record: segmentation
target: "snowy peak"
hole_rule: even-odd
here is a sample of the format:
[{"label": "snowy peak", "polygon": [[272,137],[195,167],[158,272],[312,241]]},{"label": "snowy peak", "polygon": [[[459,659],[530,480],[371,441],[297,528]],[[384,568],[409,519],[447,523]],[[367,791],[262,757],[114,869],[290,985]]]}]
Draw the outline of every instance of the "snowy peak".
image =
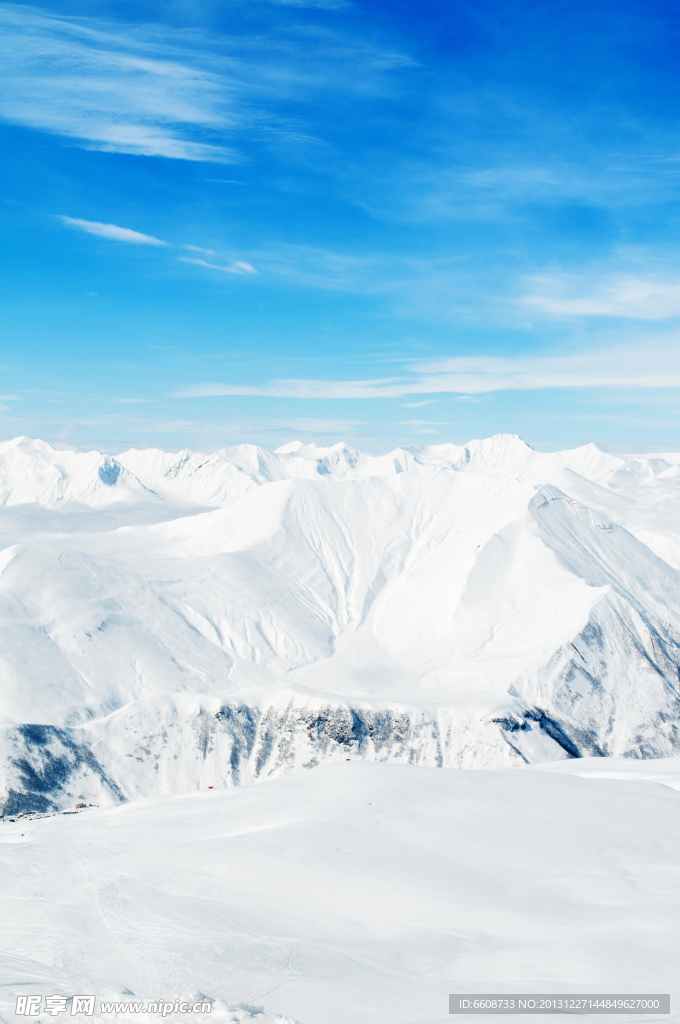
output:
[{"label": "snowy peak", "polygon": [[60,451],[43,442],[22,437],[0,445],[0,505],[34,504],[53,507],[61,503],[77,502],[97,509],[117,503],[131,503],[152,499],[156,496],[115,458],[96,452],[79,453],[74,451]]}]

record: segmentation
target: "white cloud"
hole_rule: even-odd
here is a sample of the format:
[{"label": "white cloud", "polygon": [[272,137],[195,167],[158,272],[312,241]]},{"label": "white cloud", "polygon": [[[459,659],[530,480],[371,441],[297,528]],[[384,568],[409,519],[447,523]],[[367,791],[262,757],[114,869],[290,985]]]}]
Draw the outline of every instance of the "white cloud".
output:
[{"label": "white cloud", "polygon": [[167,246],[168,243],[153,236],[148,235],[126,228],[111,224],[68,217],[61,215],[57,218],[67,226],[104,238],[134,244],[140,244],[156,246]]},{"label": "white cloud", "polygon": [[487,356],[461,357],[420,364],[413,369],[421,372],[418,382],[419,389],[450,391],[456,393],[478,394],[504,390],[534,390],[565,387],[663,388],[680,386],[680,364],[678,340],[674,338],[671,344],[653,339],[642,339],[636,344],[569,353],[534,354],[503,357]]},{"label": "white cloud", "polygon": [[[306,127],[279,115],[281,95],[309,97],[310,90],[360,91],[374,87],[387,70],[413,64],[405,55],[377,50],[370,42],[320,32],[313,35],[292,23],[286,35],[218,36],[192,32],[190,41],[159,26],[131,25],[121,28],[93,18],[58,17],[25,5],[0,3],[0,58],[3,68],[3,90],[0,99],[0,118],[59,135],[86,149],[223,164],[238,164],[244,160],[233,146],[234,137],[303,144],[313,141]],[[338,7],[340,0],[307,0],[304,6]]]},{"label": "white cloud", "polygon": [[205,255],[220,255],[215,251],[210,249],[206,249],[195,245],[189,244],[183,244],[178,247],[189,251],[201,253]]},{"label": "white cloud", "polygon": [[195,141],[190,133],[197,129],[206,132],[226,129],[230,119],[218,100],[222,83],[219,76],[195,67],[170,52],[160,41],[126,36],[96,22],[56,17],[20,5],[2,4],[0,19],[3,23],[1,51],[5,77],[0,113],[3,118],[74,139],[85,148],[142,155],[222,163],[239,162],[239,156],[218,142]]},{"label": "white cloud", "polygon": [[301,379],[278,380],[262,385],[205,384],[187,388],[177,393],[175,397],[206,397],[243,395],[248,396],[286,397],[297,398],[344,398],[393,396],[389,391],[390,384],[399,388],[403,386],[395,383],[398,378],[370,381],[332,381]]},{"label": "white cloud", "polygon": [[413,364],[409,374],[391,378],[343,381],[300,379],[283,379],[252,385],[213,383],[188,387],[177,393],[175,397],[254,396],[307,399],[399,398],[407,395],[449,393],[469,402],[475,395],[506,390],[540,390],[552,388],[625,388],[635,390],[680,387],[680,335],[671,335],[664,338],[639,338],[636,344],[569,353],[535,354],[512,356],[467,356]]},{"label": "white cloud", "polygon": [[663,320],[680,315],[680,278],[658,280],[627,274],[616,274],[600,280],[573,275],[544,275],[534,279],[534,292],[521,298],[522,305],[556,316],[590,316],[650,320]]},{"label": "white cloud", "polygon": [[243,261],[233,261],[228,265],[219,265],[207,262],[199,258],[183,257],[179,257],[180,262],[195,264],[211,269],[227,273],[240,275],[249,274],[256,274],[259,272],[250,264]]},{"label": "white cloud", "polygon": [[[160,247],[167,247],[170,243],[134,230],[111,224],[68,217],[60,214],[57,219],[67,226],[97,236],[111,240],[140,245],[148,245]],[[259,273],[250,263],[240,260],[232,260],[226,265],[214,264],[197,257],[189,257],[179,256],[179,260],[185,263],[196,264],[211,269],[235,275],[249,275]],[[177,248],[208,254],[212,254],[213,250],[207,250],[191,245],[181,245]]]}]

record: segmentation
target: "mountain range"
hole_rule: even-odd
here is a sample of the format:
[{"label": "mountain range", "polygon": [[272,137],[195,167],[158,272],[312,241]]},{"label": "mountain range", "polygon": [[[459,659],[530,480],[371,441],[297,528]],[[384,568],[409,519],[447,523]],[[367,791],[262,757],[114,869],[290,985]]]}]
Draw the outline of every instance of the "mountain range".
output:
[{"label": "mountain range", "polygon": [[42,441],[20,438],[0,444],[0,792],[4,813],[55,811],[81,801],[110,806],[139,798],[243,785],[328,761],[368,760],[451,767],[500,767],[591,756],[666,757],[680,752],[680,454],[614,455],[593,444],[559,453],[538,453],[516,436],[501,435],[463,445],[408,446],[385,454],[360,453],[344,443],[325,448],[295,442],[271,452],[246,444],[207,454],[133,449],[116,455],[60,450]]}]

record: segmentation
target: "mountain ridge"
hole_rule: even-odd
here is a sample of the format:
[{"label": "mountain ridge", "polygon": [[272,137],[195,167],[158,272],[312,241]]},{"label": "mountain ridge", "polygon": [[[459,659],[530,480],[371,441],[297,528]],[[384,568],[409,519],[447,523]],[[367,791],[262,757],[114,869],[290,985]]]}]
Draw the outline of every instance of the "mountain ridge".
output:
[{"label": "mountain ridge", "polygon": [[[463,445],[414,446],[370,456],[342,443],[328,448],[292,443],[273,453],[245,444],[208,455],[134,450],[116,456],[60,451],[22,437],[0,447],[0,697],[0,770],[7,808],[61,806],[76,796],[115,802],[155,794],[158,783],[190,789],[203,785],[206,763],[217,786],[258,780],[324,760],[349,757],[482,767],[582,756],[667,757],[680,749],[680,531],[675,522],[680,492],[680,456],[612,456],[593,444],[563,453],[537,453],[518,437],[501,435]],[[145,734],[154,739],[143,749],[133,738]]]}]

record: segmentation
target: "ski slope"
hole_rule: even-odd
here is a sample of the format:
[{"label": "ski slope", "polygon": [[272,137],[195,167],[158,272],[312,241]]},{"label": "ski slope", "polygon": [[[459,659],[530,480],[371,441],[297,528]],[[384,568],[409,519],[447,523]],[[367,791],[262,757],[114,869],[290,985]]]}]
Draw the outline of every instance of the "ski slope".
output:
[{"label": "ski slope", "polygon": [[379,455],[293,443],[272,453],[247,444],[209,454],[130,450],[116,456],[57,450],[42,441],[20,438],[0,444],[0,788],[4,811],[64,809],[79,800],[110,806],[137,799],[252,783],[344,758],[447,767],[502,767],[588,756],[665,758],[680,750],[678,682],[680,663],[680,455],[614,456],[593,445],[552,455],[534,451],[518,438],[502,435],[463,445],[414,446]]},{"label": "ski slope", "polygon": [[[678,874],[680,758],[650,761],[587,758],[544,766],[468,771],[354,761],[323,765],[255,786],[153,798],[111,808],[0,823],[0,911],[3,923],[0,962],[0,1018],[12,1021],[16,994],[96,994],[99,999],[209,999],[212,1013],[175,1015],[165,1019],[223,1024],[445,1024],[449,992],[671,992],[671,1017],[622,1017],[651,1023],[678,1021],[680,921]],[[157,1014],[96,1015],[80,1021],[161,1020]]]}]

